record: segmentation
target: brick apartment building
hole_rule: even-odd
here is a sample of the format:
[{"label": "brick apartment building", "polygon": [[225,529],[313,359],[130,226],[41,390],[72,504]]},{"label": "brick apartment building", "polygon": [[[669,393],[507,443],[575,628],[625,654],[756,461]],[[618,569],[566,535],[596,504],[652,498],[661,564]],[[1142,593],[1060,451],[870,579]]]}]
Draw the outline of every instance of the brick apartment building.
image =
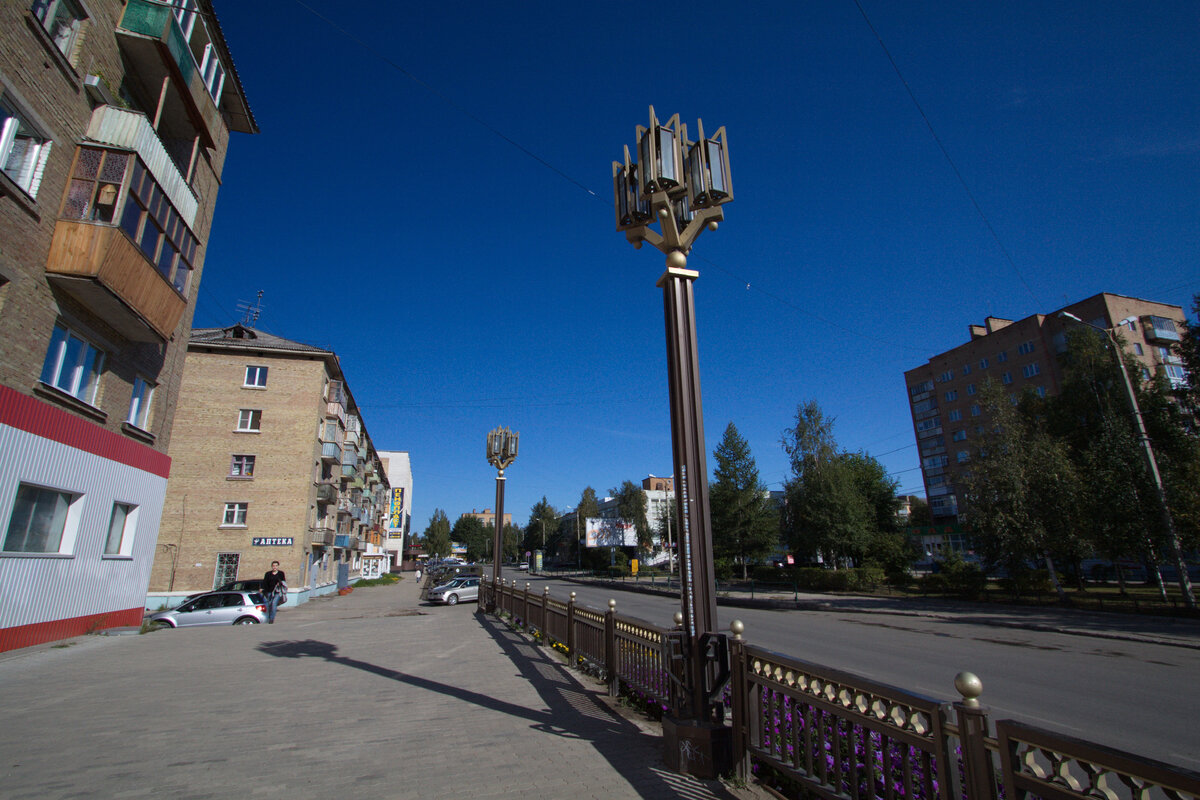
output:
[{"label": "brick apartment building", "polygon": [[1064,311],[1092,325],[1108,329],[1118,326],[1128,352],[1142,363],[1142,380],[1162,371],[1174,386],[1187,380],[1179,358],[1170,349],[1179,340],[1185,318],[1181,307],[1107,293],[1102,293],[1047,314],[1037,314],[1017,321],[988,317],[982,325],[969,325],[970,340],[905,373],[908,400],[919,449],[923,478],[934,522],[954,521],[960,509],[960,475],[969,459],[972,440],[984,430],[985,418],[976,393],[987,379],[999,383],[1016,398],[1028,388],[1044,396],[1055,396],[1060,392],[1062,373],[1056,356],[1065,351],[1067,331],[1080,324],[1058,316]]},{"label": "brick apartment building", "polygon": [[[148,608],[237,579],[260,578],[276,560],[287,575],[290,596],[295,603],[341,588],[361,574],[365,562],[387,558],[383,530],[389,505],[390,486],[334,353],[240,325],[222,329],[195,329],[190,336],[170,452],[172,467],[147,602]],[[381,567],[372,563],[367,572],[377,574]]]},{"label": "brick apartment building", "polygon": [[230,134],[258,132],[209,0],[182,0],[173,5],[145,0],[6,0],[0,4],[0,526],[0,651],[111,627],[140,624],[170,465],[168,454],[183,358]]}]

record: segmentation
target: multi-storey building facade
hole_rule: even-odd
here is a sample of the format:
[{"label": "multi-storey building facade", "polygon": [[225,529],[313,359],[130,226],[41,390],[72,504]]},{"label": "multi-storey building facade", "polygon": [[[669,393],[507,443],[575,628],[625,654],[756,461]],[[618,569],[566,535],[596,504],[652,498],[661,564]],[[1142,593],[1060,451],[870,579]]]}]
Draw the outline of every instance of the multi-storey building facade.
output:
[{"label": "multi-storey building facade", "polygon": [[410,539],[413,480],[409,453],[405,451],[380,451],[379,455],[391,489],[391,502],[385,529],[386,534],[385,547],[390,557],[389,563],[393,568],[415,569],[415,557],[404,549],[410,544]]},{"label": "multi-storey building facade", "polygon": [[0,651],[110,627],[140,624],[170,465],[168,452],[186,341],[230,134],[258,132],[209,0],[8,0],[0,4],[0,526]]},{"label": "multi-storey building facade", "polygon": [[1176,386],[1187,380],[1180,360],[1170,349],[1179,340],[1185,318],[1181,307],[1104,292],[1048,314],[1038,314],[1016,321],[988,317],[983,324],[969,326],[971,340],[904,374],[927,496],[935,522],[957,517],[961,495],[960,476],[969,463],[973,440],[984,432],[985,418],[977,393],[987,380],[995,381],[1015,398],[1028,389],[1044,396],[1058,395],[1062,376],[1057,356],[1065,350],[1067,331],[1080,324],[1060,317],[1063,311],[1097,327],[1109,329],[1119,326],[1127,352],[1141,362],[1144,381],[1160,371]]},{"label": "multi-storey building facade", "polygon": [[[494,529],[496,522],[496,514],[491,508],[486,508],[481,512],[474,509],[470,512],[465,512],[459,517],[473,517],[480,520],[486,528]],[[512,513],[505,513],[503,516],[503,526],[507,527],[512,524]]]},{"label": "multi-storey building facade", "polygon": [[334,353],[240,325],[222,329],[196,329],[191,334],[183,374],[177,419],[170,450],[173,465],[162,516],[162,529],[146,607],[155,607],[238,578],[258,578],[277,560],[287,575],[290,595],[297,602],[344,587],[363,572],[365,562],[385,557],[383,531],[389,506],[390,485]]}]

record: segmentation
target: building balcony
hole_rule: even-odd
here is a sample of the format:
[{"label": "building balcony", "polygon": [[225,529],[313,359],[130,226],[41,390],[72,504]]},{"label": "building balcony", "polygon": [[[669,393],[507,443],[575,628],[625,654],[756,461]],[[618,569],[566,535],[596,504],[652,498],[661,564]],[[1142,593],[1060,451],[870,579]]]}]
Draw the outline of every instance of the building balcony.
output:
[{"label": "building balcony", "polygon": [[322,528],[318,527],[310,530],[310,541],[312,545],[323,546],[332,546],[335,540],[336,531],[332,528]]},{"label": "building balcony", "polygon": [[326,403],[325,417],[329,419],[337,419],[344,427],[346,414],[344,404],[340,401],[330,401]]},{"label": "building balcony", "polygon": [[338,501],[338,487],[332,483],[328,482],[319,482],[317,485],[316,499],[319,504],[327,505]]},{"label": "building balcony", "polygon": [[[223,132],[227,123],[230,130],[252,133],[258,130],[244,101],[232,91],[223,91],[223,70],[220,80],[210,78],[222,98],[221,109],[210,92],[193,46],[202,54],[211,53],[211,42],[202,16],[197,14],[189,25],[190,35],[185,35],[176,16],[174,5],[153,0],[128,0],[115,32],[122,53],[132,66],[125,71],[130,80],[141,81],[140,94],[144,97],[161,99],[160,130],[170,129],[186,140],[199,131],[203,146],[213,147],[224,140]],[[164,79],[167,83],[167,91],[163,91]]]},{"label": "building balcony", "polygon": [[1172,343],[1182,341],[1176,326],[1172,320],[1156,316],[1142,316],[1141,320],[1144,337],[1148,342],[1155,343],[1159,342]]},{"label": "building balcony", "polygon": [[334,441],[322,441],[321,459],[324,461],[335,462],[340,462],[342,448],[341,443]]},{"label": "building balcony", "polygon": [[46,271],[48,280],[102,319],[129,340],[143,342],[165,342],[170,338],[184,313],[188,302],[164,277],[120,228],[97,223],[59,219],[56,224]]}]

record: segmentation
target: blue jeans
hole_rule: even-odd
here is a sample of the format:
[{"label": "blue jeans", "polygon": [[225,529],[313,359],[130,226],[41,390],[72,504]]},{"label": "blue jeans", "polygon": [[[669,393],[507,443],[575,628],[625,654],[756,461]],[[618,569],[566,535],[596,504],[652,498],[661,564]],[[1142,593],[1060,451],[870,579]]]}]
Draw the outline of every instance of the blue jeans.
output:
[{"label": "blue jeans", "polygon": [[266,597],[267,618],[269,623],[273,623],[275,618],[280,599],[280,595],[276,593],[272,593]]}]

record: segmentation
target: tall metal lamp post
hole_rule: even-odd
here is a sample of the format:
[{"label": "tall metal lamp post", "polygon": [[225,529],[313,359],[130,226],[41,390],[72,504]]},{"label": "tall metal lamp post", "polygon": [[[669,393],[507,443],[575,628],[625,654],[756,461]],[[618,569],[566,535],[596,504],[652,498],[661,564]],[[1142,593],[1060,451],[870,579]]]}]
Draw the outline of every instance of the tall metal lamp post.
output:
[{"label": "tall metal lamp post", "polygon": [[723,217],[722,205],[733,199],[724,127],[706,139],[701,121],[697,123],[698,140],[691,141],[677,114],[661,124],[651,106],[649,127],[636,127],[638,163],[632,162],[626,145],[623,162],[613,162],[616,226],[637,249],[646,241],[666,255],[666,270],[656,284],[663,289],[677,514],[680,529],[682,625],[666,640],[664,655],[673,678],[672,712],[664,717],[664,755],[669,767],[701,777],[712,777],[732,767],[732,746],[728,728],[722,724],[723,708],[720,696],[729,673],[725,636],[717,633],[713,553],[697,347],[693,286],[699,272],[686,269],[688,253],[703,230],[715,230]]},{"label": "tall metal lamp post", "polygon": [[487,439],[487,459],[498,471],[496,486],[495,528],[494,537],[492,583],[491,598],[488,611],[493,611],[499,589],[502,570],[501,564],[503,549],[503,512],[505,479],[504,470],[511,465],[517,456],[519,434],[507,428],[498,427],[489,432]]},{"label": "tall metal lamp post", "polygon": [[[1179,583],[1186,608],[1196,610],[1196,603],[1190,579],[1177,532],[1175,528],[1157,463],[1136,395],[1123,358],[1123,350],[1112,328],[1106,328],[1084,321],[1074,314],[1062,310],[1059,317],[1103,332],[1108,338],[1122,378],[1126,394],[1134,419],[1139,442],[1154,487],[1161,520],[1178,573]],[[1134,318],[1130,318],[1118,323],[1117,327]]]}]

